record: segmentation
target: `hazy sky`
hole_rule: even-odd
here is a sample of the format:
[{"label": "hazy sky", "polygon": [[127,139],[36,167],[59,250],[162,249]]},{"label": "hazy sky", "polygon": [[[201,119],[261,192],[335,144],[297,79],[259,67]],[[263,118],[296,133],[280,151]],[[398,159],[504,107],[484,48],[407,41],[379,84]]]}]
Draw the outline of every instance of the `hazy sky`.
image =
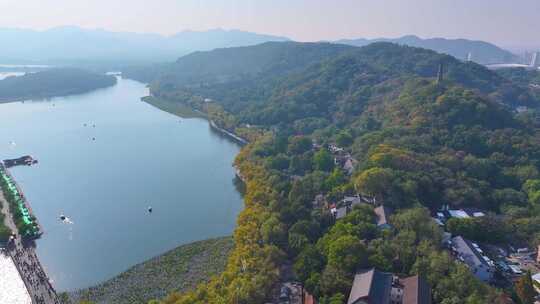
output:
[{"label": "hazy sky", "polygon": [[327,40],[343,38],[373,37],[394,37],[412,33],[424,37],[459,37],[486,40],[506,47],[523,46],[540,46],[540,0],[0,0],[0,27],[13,27],[43,29],[64,25],[76,25],[88,28],[102,28],[117,31],[152,32],[170,34],[187,29],[202,30],[214,28],[237,29],[287,36],[300,41]]}]

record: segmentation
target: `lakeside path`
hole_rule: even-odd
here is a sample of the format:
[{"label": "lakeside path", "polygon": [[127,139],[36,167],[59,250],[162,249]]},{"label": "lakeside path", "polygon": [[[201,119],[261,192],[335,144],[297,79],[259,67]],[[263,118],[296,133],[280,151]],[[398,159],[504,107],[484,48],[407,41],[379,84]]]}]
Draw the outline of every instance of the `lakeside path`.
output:
[{"label": "lakeside path", "polygon": [[33,304],[59,304],[58,297],[55,291],[43,269],[35,251],[35,242],[31,241],[24,241],[20,236],[10,213],[9,205],[4,196],[2,191],[0,191],[0,203],[4,206],[3,211],[6,215],[5,220],[5,224],[17,235],[16,239],[7,245],[7,252],[11,257],[16,266],[29,294]]},{"label": "lakeside path", "polygon": [[209,119],[210,126],[214,129],[231,138],[242,145],[242,146],[247,144],[248,142],[247,140],[223,128],[220,128],[213,120]]}]

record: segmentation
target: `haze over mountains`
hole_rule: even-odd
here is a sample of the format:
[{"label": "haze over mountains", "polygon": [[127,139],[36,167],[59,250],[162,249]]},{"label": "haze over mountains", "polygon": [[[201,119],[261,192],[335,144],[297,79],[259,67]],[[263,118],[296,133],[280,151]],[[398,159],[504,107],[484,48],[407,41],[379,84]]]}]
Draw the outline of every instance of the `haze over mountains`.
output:
[{"label": "haze over mountains", "polygon": [[376,42],[389,42],[416,47],[424,48],[451,55],[459,59],[464,60],[468,58],[468,54],[471,53],[471,60],[483,64],[515,62],[519,61],[518,56],[493,44],[487,42],[481,41],[462,39],[455,39],[435,38],[423,39],[413,35],[409,35],[398,38],[356,39],[343,39],[336,42],[356,46],[364,46]]},{"label": "haze over mountains", "polygon": [[[122,32],[113,32],[101,29],[86,29],[70,26],[58,27],[43,31],[39,31],[24,29],[0,29],[0,40],[2,47],[0,51],[0,63],[31,63],[35,62],[57,64],[85,64],[113,62],[117,64],[148,63],[173,61],[182,56],[195,51],[202,51],[228,47],[249,46],[271,41],[288,41],[290,38],[242,31],[217,29],[205,31],[183,31],[171,36],[165,36],[157,34]],[[515,62],[519,60],[517,56],[488,42],[459,39],[451,39],[437,38],[423,39],[416,36],[405,36],[400,38],[360,39],[345,39],[334,42],[356,46],[362,46],[375,42],[383,41],[430,49],[443,53],[449,54],[459,59],[466,59],[468,54],[472,53],[472,60],[482,64]]]},{"label": "haze over mountains", "polygon": [[182,56],[197,50],[210,50],[216,48],[253,45],[269,41],[285,41],[289,38],[268,35],[264,35],[236,30],[226,30],[218,29],[201,32],[189,31],[184,31],[171,36],[164,36],[157,34],[134,33],[128,32],[113,32],[100,29],[86,29],[68,26],[70,27],[59,27],[44,31],[38,31],[23,29],[0,29],[0,41],[2,45],[0,52],[0,62],[26,63],[30,61],[67,63],[88,62],[96,61],[100,62],[113,61],[117,63],[173,61]]}]

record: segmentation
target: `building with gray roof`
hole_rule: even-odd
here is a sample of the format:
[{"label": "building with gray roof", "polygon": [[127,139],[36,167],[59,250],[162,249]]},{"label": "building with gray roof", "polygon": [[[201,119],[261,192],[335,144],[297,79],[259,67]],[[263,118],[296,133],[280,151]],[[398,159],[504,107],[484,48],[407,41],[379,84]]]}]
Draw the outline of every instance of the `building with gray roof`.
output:
[{"label": "building with gray roof", "polygon": [[381,272],[373,268],[371,269],[362,271],[356,274],[354,280],[347,304],[390,304],[390,294],[391,292],[393,275],[390,273]]},{"label": "building with gray roof", "polygon": [[451,248],[457,259],[458,259],[467,265],[473,274],[479,279],[485,282],[488,282],[492,280],[494,272],[493,262],[482,254],[479,247],[475,244],[467,240],[460,236],[457,236],[451,239]]}]

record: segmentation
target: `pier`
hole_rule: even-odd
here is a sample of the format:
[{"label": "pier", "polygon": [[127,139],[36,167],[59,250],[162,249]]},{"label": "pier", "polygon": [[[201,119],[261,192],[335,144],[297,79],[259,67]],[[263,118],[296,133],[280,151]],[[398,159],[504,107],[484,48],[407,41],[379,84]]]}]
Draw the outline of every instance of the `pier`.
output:
[{"label": "pier", "polygon": [[[6,248],[6,253],[11,257],[27,290],[33,304],[58,304],[60,303],[57,295],[36,254],[34,240],[43,234],[41,227],[33,215],[32,211],[22,192],[5,166],[0,163],[0,170],[2,181],[2,191],[0,191],[0,201],[2,208],[2,212],[6,215],[5,220],[5,224],[14,232],[15,237],[8,242]],[[25,231],[21,233],[17,227],[14,220],[13,205],[7,200],[15,200],[16,205],[25,220],[22,221],[28,226]],[[7,181],[11,181],[12,187],[8,187]],[[28,209],[22,209],[21,204]]]},{"label": "pier", "polygon": [[3,161],[3,165],[7,168],[23,165],[28,166],[30,166],[38,163],[38,161],[29,155],[28,155],[15,159],[7,159]]}]

